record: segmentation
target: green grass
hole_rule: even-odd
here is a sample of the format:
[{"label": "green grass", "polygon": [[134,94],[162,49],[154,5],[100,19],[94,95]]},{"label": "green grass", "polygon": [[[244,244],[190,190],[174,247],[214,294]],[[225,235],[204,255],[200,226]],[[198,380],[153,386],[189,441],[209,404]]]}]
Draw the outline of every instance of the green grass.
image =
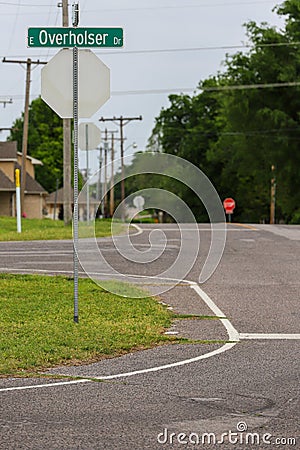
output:
[{"label": "green grass", "polygon": [[[72,224],[65,227],[63,221],[56,221],[49,219],[22,219],[22,233],[17,233],[16,228],[16,218],[6,217],[0,217],[0,241],[40,240],[51,240],[72,239]],[[97,237],[105,237],[111,235],[111,220],[103,220],[97,219],[95,228]],[[122,231],[123,225],[114,223],[114,234]],[[84,237],[84,226],[81,222],[80,227],[80,237]],[[93,228],[88,227],[88,228],[93,230]]]},{"label": "green grass", "polygon": [[1,290],[0,307],[0,375],[16,375],[30,371],[36,371],[59,364],[98,360],[104,357],[116,356],[135,349],[146,348],[175,339],[164,335],[165,328],[170,326],[173,315],[152,298],[123,298],[102,290],[88,279],[79,279],[79,324],[73,323],[73,280],[68,278],[27,275],[16,275],[0,274],[0,286]]}]

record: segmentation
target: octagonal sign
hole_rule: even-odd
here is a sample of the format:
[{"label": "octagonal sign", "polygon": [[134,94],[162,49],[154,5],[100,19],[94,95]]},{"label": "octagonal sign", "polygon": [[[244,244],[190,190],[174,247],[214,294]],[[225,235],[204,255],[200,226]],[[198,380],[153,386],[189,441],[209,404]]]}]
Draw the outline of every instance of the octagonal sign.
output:
[{"label": "octagonal sign", "polygon": [[[42,68],[41,75],[41,98],[62,118],[73,118],[73,53],[72,49],[62,49]],[[78,52],[78,102],[79,118],[88,118],[95,114],[98,110],[110,97],[110,70],[92,51],[79,49]]]},{"label": "octagonal sign", "polygon": [[84,123],[80,123],[78,131],[78,138],[79,148],[84,151],[87,150],[94,150],[100,144],[101,140],[101,131],[95,124],[90,122],[88,123],[82,122]]}]

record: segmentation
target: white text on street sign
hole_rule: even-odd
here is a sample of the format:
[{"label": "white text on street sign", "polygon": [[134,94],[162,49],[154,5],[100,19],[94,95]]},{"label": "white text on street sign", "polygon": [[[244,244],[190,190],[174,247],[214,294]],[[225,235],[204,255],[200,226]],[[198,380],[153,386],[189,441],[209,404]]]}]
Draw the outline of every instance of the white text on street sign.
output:
[{"label": "white text on street sign", "polygon": [[123,28],[69,28],[65,27],[47,28],[28,28],[28,47],[52,47],[69,48],[76,47],[80,48],[97,47],[123,47]]}]

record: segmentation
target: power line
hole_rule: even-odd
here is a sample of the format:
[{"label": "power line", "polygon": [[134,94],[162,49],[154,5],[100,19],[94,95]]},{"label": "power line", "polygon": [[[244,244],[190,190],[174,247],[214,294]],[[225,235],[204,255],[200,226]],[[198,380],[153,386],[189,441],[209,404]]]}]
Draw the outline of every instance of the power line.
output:
[{"label": "power line", "polygon": [[205,91],[222,91],[239,90],[260,89],[278,88],[291,87],[295,87],[300,86],[300,80],[295,82],[271,83],[256,84],[234,85],[229,85],[213,87],[203,87],[199,88],[200,90]]},{"label": "power line", "polygon": [[[300,86],[300,81],[295,82],[277,83],[254,84],[240,85],[233,85],[210,87],[182,87],[180,88],[176,87],[172,88],[152,89],[128,90],[118,91],[112,91],[110,95],[114,96],[137,95],[161,94],[168,94],[177,93],[192,92],[196,94],[197,91],[222,91],[239,90],[260,89],[281,88],[292,87],[296,87]],[[24,95],[20,94],[10,95],[9,97],[16,100],[24,99]]]},{"label": "power line", "polygon": [[231,85],[211,87],[202,87],[192,88],[188,87],[180,88],[155,89],[143,90],[138,90],[116,91],[112,91],[112,95],[135,95],[154,94],[158,94],[178,92],[192,92],[196,93],[198,91],[223,91],[238,90],[261,89],[279,88],[290,87],[295,87],[300,86],[300,81],[296,82],[276,83],[255,84],[239,85]]},{"label": "power line", "polygon": [[195,47],[179,48],[157,49],[130,50],[124,51],[119,50],[106,52],[102,51],[94,52],[97,54],[105,55],[120,54],[138,54],[161,53],[172,53],[198,51],[226,50],[251,49],[259,48],[276,47],[283,47],[298,46],[300,45],[300,41],[294,41],[296,42],[268,43],[264,44],[264,43],[253,45],[255,44],[248,43],[236,45],[216,46]]},{"label": "power line", "polygon": [[[128,50],[103,51],[94,51],[95,54],[100,55],[138,54],[164,53],[172,53],[185,52],[202,51],[225,50],[252,49],[254,49],[257,47],[261,48],[268,47],[285,47],[300,46],[300,41],[296,41],[294,42],[282,42],[280,43],[276,42],[272,43],[260,44],[255,45],[250,43],[246,43],[237,45],[213,46],[197,47],[175,48],[155,49]],[[20,57],[24,57],[24,55],[14,55],[15,58]],[[44,54],[39,54],[35,57],[44,57]]]},{"label": "power line", "polygon": [[[88,12],[95,12],[99,11],[103,12],[130,11],[166,9],[204,8],[209,7],[209,8],[235,6],[242,5],[240,6],[249,5],[259,4],[266,3],[274,3],[274,0],[251,0],[253,1],[239,2],[225,2],[219,3],[195,4],[182,5],[166,6],[161,5],[150,7],[132,8],[128,8],[108,9],[100,9],[102,8],[91,10],[86,11]],[[48,4],[30,4],[24,3],[19,6],[26,7],[48,7],[54,5]],[[17,6],[20,4],[13,2],[8,2],[0,1],[0,5],[13,6]]]},{"label": "power line", "polygon": [[162,5],[149,7],[131,8],[127,8],[109,9],[99,9],[89,10],[86,12],[97,12],[99,11],[104,12],[137,11],[144,10],[142,11],[149,10],[176,9],[199,8],[213,8],[220,7],[239,6],[252,5],[266,3],[273,3],[274,5],[274,0],[251,0],[253,1],[239,2],[226,2],[218,3],[194,4],[176,5],[166,6]]},{"label": "power line", "polygon": [[162,94],[166,93],[179,92],[177,93],[186,92],[196,92],[196,88],[167,88],[163,89],[153,89],[137,90],[117,91],[112,91],[111,94],[112,96],[133,95],[157,94]]},{"label": "power line", "polygon": [[7,52],[9,53],[11,48],[13,38],[15,34],[16,25],[19,15],[20,0],[19,0],[15,13],[14,22],[13,20],[13,25],[10,37],[9,44]]},{"label": "power line", "polygon": [[31,7],[45,7],[54,6],[50,4],[44,4],[46,5],[40,4],[21,4],[20,2],[16,3],[13,3],[0,1],[1,6],[2,5],[11,6]]},{"label": "power line", "polygon": [[236,131],[228,132],[218,133],[218,135],[232,136],[245,135],[249,136],[262,135],[268,135],[269,133],[276,134],[283,132],[291,132],[293,131],[298,132],[300,131],[300,127],[295,127],[293,128],[286,128],[270,129],[254,130]]}]

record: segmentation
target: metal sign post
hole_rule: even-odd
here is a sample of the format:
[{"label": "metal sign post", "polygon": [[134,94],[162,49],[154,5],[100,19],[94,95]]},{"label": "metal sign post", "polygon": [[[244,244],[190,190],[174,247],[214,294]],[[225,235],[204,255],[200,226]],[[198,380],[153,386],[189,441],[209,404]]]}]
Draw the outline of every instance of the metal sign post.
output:
[{"label": "metal sign post", "polygon": [[73,228],[73,243],[74,247],[73,252],[74,274],[74,322],[78,323],[79,319],[78,314],[78,257],[77,253],[78,239],[78,48],[74,46],[73,51],[73,103],[74,143],[74,205]]},{"label": "metal sign post", "polygon": [[[72,22],[73,28],[69,29],[64,28],[46,29],[28,29],[28,45],[34,47],[63,47],[45,66],[41,76],[41,98],[62,118],[74,118],[73,138],[74,150],[74,200],[73,223],[73,256],[74,278],[74,322],[78,323],[79,319],[78,310],[78,272],[79,262],[77,253],[79,240],[78,231],[78,174],[79,118],[90,118],[110,97],[110,69],[90,50],[85,47],[117,47],[123,45],[123,29],[85,29],[77,28],[79,21],[79,3],[73,3],[73,15]],[[90,145],[90,136],[86,144]],[[80,80],[79,77],[79,66],[80,68]]]},{"label": "metal sign post", "polygon": [[[73,229],[73,254],[74,276],[74,322],[79,323],[78,304],[78,257],[77,253],[78,241],[78,48],[74,46],[73,51],[73,115],[74,137],[74,206]],[[78,24],[79,18],[78,4],[77,7],[73,5],[73,25],[75,28]]]},{"label": "metal sign post", "polygon": [[86,124],[85,127],[86,148],[86,169],[87,187],[87,199],[86,197],[87,205],[87,223],[89,223],[90,214],[89,195],[89,187],[88,183],[89,179],[89,145],[88,128],[88,124]]}]

